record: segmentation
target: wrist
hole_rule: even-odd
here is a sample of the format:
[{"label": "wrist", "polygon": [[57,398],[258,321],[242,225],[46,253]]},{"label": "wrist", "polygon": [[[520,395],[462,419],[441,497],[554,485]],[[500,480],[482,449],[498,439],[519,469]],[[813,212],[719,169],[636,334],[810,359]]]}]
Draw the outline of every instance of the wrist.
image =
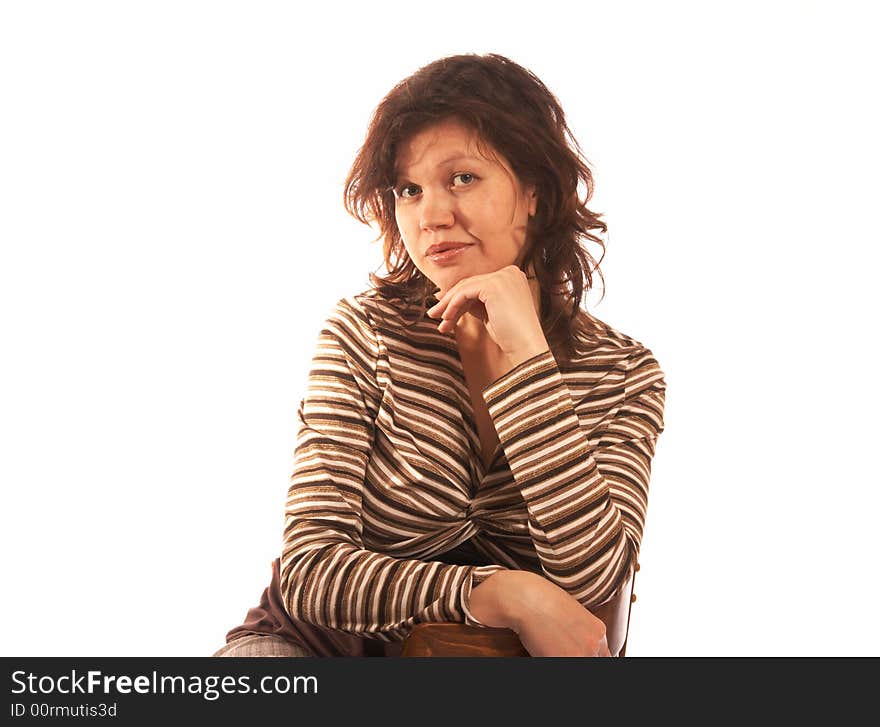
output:
[{"label": "wrist", "polygon": [[513,610],[510,601],[510,585],[511,575],[520,571],[501,570],[492,574],[478,586],[471,590],[469,601],[469,608],[472,615],[485,626],[496,628],[513,628],[515,621]]},{"label": "wrist", "polygon": [[519,633],[522,623],[533,615],[532,605],[534,598],[530,595],[543,584],[536,581],[544,581],[543,577],[529,571],[515,570],[504,570],[496,572],[471,591],[470,600],[470,610],[474,617],[486,626],[498,628],[509,628]]},{"label": "wrist", "polygon": [[505,362],[509,371],[524,362],[538,355],[546,352],[550,350],[549,344],[545,341],[543,341],[514,352],[509,353],[505,353]]}]

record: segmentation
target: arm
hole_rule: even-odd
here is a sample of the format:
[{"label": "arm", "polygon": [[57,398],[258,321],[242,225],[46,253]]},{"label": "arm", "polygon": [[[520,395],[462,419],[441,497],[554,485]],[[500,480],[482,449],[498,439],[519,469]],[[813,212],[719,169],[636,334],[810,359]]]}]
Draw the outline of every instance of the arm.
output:
[{"label": "arm", "polygon": [[[665,397],[665,376],[650,351],[639,346],[620,367],[613,368],[590,392],[579,392],[577,407],[549,350],[520,363],[482,391],[515,480],[528,509],[528,525],[545,577],[589,609],[605,602],[625,583],[635,566],[644,526],[651,463],[658,435],[662,432]],[[602,403],[610,398],[621,398],[621,403],[608,412]]]},{"label": "arm", "polygon": [[378,343],[365,310],[347,301],[341,301],[321,332],[312,364],[307,392],[298,409],[299,423],[293,470],[286,506],[280,577],[281,594],[290,616],[313,624],[388,641],[402,640],[417,622],[461,622],[476,626],[484,625],[472,617],[468,605],[471,589],[504,566],[463,566],[390,557],[364,548],[362,514],[362,493],[366,469],[373,443],[375,418],[382,393],[375,380]]},{"label": "arm", "polygon": [[526,571],[507,570],[494,573],[472,591],[470,605],[475,616],[488,626],[511,629],[518,635],[520,643],[531,656],[611,656],[605,622],[585,608],[568,593],[541,575]]}]

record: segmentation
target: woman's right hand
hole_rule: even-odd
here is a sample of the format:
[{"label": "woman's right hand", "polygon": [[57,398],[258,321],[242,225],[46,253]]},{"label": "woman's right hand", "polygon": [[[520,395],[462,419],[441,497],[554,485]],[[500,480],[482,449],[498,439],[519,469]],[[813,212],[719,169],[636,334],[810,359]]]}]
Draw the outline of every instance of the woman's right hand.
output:
[{"label": "woman's right hand", "polygon": [[470,608],[475,617],[487,626],[509,628],[515,631],[526,650],[533,656],[610,656],[604,623],[564,590],[542,576],[528,571],[507,570],[494,573],[471,592]]}]

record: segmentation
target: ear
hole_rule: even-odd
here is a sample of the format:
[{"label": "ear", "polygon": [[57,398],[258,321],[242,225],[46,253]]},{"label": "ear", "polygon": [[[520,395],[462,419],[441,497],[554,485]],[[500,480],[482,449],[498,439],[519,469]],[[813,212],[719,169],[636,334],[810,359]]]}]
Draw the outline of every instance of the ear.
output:
[{"label": "ear", "polygon": [[537,209],[537,200],[536,189],[534,185],[529,185],[525,190],[528,203],[530,217],[534,217]]}]

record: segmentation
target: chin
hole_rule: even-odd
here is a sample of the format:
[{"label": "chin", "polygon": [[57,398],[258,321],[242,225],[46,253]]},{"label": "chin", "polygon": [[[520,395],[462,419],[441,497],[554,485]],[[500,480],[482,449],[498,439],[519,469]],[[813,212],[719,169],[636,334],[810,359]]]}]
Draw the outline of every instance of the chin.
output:
[{"label": "chin", "polygon": [[460,281],[474,274],[475,273],[460,273],[458,274],[449,274],[438,276],[432,280],[439,289],[444,293]]}]

